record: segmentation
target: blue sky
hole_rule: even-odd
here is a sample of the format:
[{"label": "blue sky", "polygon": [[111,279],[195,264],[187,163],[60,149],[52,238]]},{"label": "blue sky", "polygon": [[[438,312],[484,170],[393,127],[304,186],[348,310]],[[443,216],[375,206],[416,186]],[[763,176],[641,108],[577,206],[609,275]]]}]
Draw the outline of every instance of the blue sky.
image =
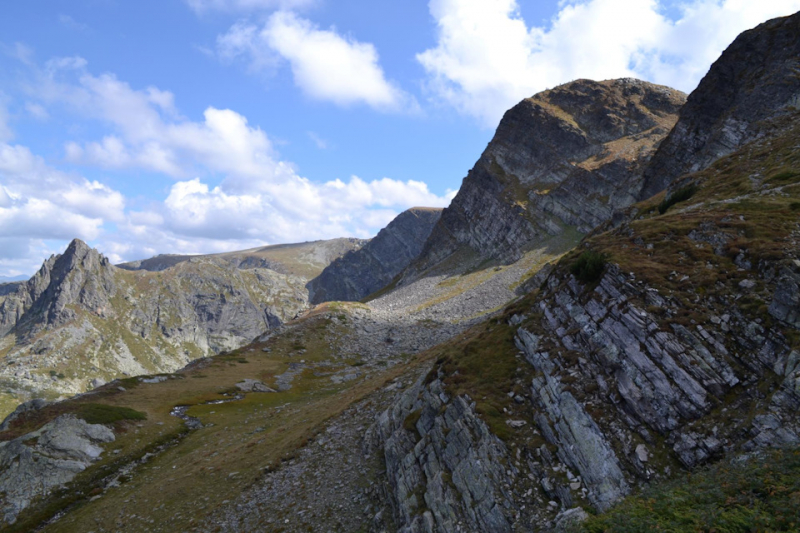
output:
[{"label": "blue sky", "polygon": [[690,0],[679,2],[660,0],[432,0],[426,3],[389,0],[41,0],[5,3],[0,18],[0,276],[31,275],[46,256],[60,252],[72,237],[83,238],[117,262],[164,253],[203,253],[340,236],[370,237],[405,208],[417,205],[446,206],[490,139],[503,112],[522,98],[573,79],[635,76],[690,92],[736,34],[770,18],[798,11],[800,0]]}]

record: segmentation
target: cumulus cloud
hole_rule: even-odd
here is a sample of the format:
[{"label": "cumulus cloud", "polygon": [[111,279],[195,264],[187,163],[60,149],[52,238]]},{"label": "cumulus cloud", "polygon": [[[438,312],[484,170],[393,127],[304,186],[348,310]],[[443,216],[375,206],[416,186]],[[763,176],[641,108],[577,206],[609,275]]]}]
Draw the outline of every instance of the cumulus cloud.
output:
[{"label": "cumulus cloud", "polygon": [[428,87],[436,99],[478,119],[487,126],[495,126],[504,111],[522,99],[547,88],[578,78],[604,79],[628,76],[640,77],[687,91],[695,87],[710,65],[739,33],[772,17],[790,14],[800,8],[800,0],[774,0],[770,2],[752,2],[748,0],[695,0],[677,5],[680,15],[674,21],[666,17],[663,0],[584,0],[564,3],[549,27],[529,27],[522,17],[516,0],[494,0],[490,2],[475,2],[471,0],[430,0],[429,9],[437,24],[437,45],[416,56],[428,75]]},{"label": "cumulus cloud", "polygon": [[288,62],[292,71],[295,84],[310,98],[331,102],[343,106],[363,104],[382,111],[417,110],[416,100],[387,80],[379,61],[379,56],[374,46],[337,33],[334,29],[324,30],[291,12],[280,11],[271,15],[262,28],[248,23],[237,23],[225,34],[218,37],[217,48],[221,57],[229,59],[241,57],[247,61],[252,70],[262,70],[266,67],[274,66],[279,58]]},{"label": "cumulus cloud", "polygon": [[[91,241],[114,261],[130,260],[160,253],[208,253],[249,248],[265,244],[349,236],[370,237],[401,211],[414,205],[445,206],[452,200],[452,190],[445,196],[435,195],[424,182],[383,178],[369,181],[357,177],[320,183],[300,176],[292,163],[282,160],[265,132],[235,111],[208,107],[201,120],[189,120],[179,113],[172,94],[153,87],[135,89],[111,74],[92,75],[81,58],[50,60],[30,87],[31,96],[55,108],[65,107],[77,116],[104,124],[111,130],[100,139],[65,143],[65,158],[72,163],[122,171],[138,169],[175,178],[165,198],[130,210],[123,195],[105,185],[54,169],[24,146],[0,145],[0,240],[23,235],[49,243],[78,237]],[[0,275],[4,265],[0,251]]]},{"label": "cumulus cloud", "polygon": [[0,274],[7,275],[30,274],[36,270],[43,259],[53,253],[63,251],[63,244],[75,237],[92,240],[103,236],[106,222],[124,222],[125,199],[122,194],[101,183],[64,173],[46,164],[41,158],[34,155],[27,147],[0,143]]},{"label": "cumulus cloud", "polygon": [[[43,227],[32,230],[21,224],[16,232],[12,231],[13,225],[5,225],[0,221],[0,235],[10,235],[25,231],[30,236],[44,239],[57,238],[65,234],[91,239],[99,235],[103,220],[122,221],[125,202],[123,195],[96,181],[90,181],[82,177],[69,175],[50,166],[24,146],[0,143],[0,212],[0,220],[7,222],[16,217],[24,217],[28,220],[41,219],[46,222],[50,229]],[[47,213],[40,217],[38,213]]]}]

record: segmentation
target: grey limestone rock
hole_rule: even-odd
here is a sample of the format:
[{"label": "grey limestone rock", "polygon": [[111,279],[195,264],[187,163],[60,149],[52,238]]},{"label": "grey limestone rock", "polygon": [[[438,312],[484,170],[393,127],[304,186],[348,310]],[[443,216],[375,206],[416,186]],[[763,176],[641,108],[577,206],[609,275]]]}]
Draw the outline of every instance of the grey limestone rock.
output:
[{"label": "grey limestone rock", "polygon": [[105,426],[89,424],[71,415],[63,415],[50,422],[38,430],[8,442],[0,442],[0,504],[6,523],[13,523],[20,512],[29,506],[34,499],[48,494],[53,490],[67,483],[101,456],[103,449],[101,445],[115,440],[113,431]]},{"label": "grey limestone rock", "polygon": [[245,392],[277,392],[260,381],[251,379],[246,379],[241,382],[237,383],[236,386],[240,391]]},{"label": "grey limestone rock", "polygon": [[570,392],[564,390],[559,378],[554,373],[555,368],[547,352],[539,351],[538,338],[520,327],[518,331],[517,345],[541,375],[533,379],[531,391],[541,412],[537,419],[540,429],[550,443],[557,446],[559,458],[570,467],[578,471],[589,490],[588,497],[598,510],[605,510],[626,495],[630,489],[613,449],[600,428]]},{"label": "grey limestone rock", "polygon": [[421,379],[407,390],[393,407],[382,414],[367,434],[372,446],[383,451],[387,476],[399,531],[403,533],[489,531],[497,532],[512,531],[508,513],[513,513],[514,505],[509,492],[504,488],[516,474],[514,467],[507,472],[502,463],[508,456],[508,450],[477,415],[468,400],[463,397],[451,398],[444,392],[441,381],[435,380],[427,384]]}]

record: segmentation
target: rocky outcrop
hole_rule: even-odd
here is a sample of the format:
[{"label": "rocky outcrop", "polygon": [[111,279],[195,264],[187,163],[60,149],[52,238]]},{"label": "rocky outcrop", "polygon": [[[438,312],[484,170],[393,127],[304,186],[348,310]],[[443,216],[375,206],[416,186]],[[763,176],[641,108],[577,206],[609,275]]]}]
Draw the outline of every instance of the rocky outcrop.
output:
[{"label": "rocky outcrop", "polygon": [[584,234],[612,216],[614,211],[635,202],[643,169],[657,146],[674,125],[686,95],[669,88],[631,79],[600,81],[578,80],[536,95],[521,102],[505,114],[492,141],[464,181],[456,197],[442,215],[412,270],[420,272],[443,260],[464,246],[477,252],[481,260],[489,257],[508,262],[517,260],[523,250],[571,226]]},{"label": "rocky outcrop", "polygon": [[386,473],[399,532],[410,533],[485,531],[510,532],[512,524],[508,517],[514,512],[509,486],[518,472],[513,467],[507,472],[503,464],[507,463],[509,453],[503,442],[490,432],[488,426],[476,415],[473,404],[466,397],[449,397],[438,379],[426,385],[421,379],[401,396],[394,406],[380,416],[367,437],[371,450],[378,448],[385,458]]},{"label": "rocky outcrop", "polygon": [[222,258],[191,258],[160,272],[130,272],[116,268],[103,256],[79,240],[74,240],[62,255],[50,257],[32,279],[0,298],[0,339],[6,350],[0,369],[0,377],[10,389],[19,391],[23,398],[29,394],[84,392],[96,378],[107,382],[118,376],[175,371],[196,358],[236,348],[275,328],[307,307],[307,294],[304,288],[305,279],[262,268],[241,269]]},{"label": "rocky outcrop", "polygon": [[116,287],[112,267],[107,259],[78,239],[72,241],[63,255],[53,256],[45,262],[39,271],[25,284],[18,287],[16,291],[7,295],[0,305],[0,334],[6,334],[14,327],[23,341],[28,341],[44,328],[60,326],[76,317],[73,305],[84,307],[99,316],[107,316],[111,311],[109,301],[115,295]]},{"label": "rocky outcrop", "polygon": [[587,497],[597,510],[604,511],[627,494],[629,488],[617,458],[608,440],[598,426],[571,392],[566,389],[555,371],[555,365],[547,352],[539,350],[539,338],[521,327],[518,331],[517,344],[539,374],[532,380],[531,389],[534,406],[538,411],[536,422],[548,442],[556,446],[559,459],[573,471],[578,472],[588,490]]},{"label": "rocky outcrop", "polygon": [[659,148],[646,171],[639,199],[645,199],[667,188],[674,179],[684,174],[701,170],[722,156],[729,154],[761,134],[760,122],[800,108],[800,83],[797,73],[800,68],[800,13],[791,16],[771,20],[741,34],[713,65],[681,110],[679,119],[675,127]]},{"label": "rocky outcrop", "polygon": [[47,495],[53,490],[66,484],[100,457],[103,451],[102,444],[115,441],[114,432],[106,426],[88,423],[71,415],[63,415],[35,431],[8,442],[0,442],[0,504],[5,522],[13,523],[20,512],[29,506],[34,499]]},{"label": "rocky outcrop", "polygon": [[25,413],[32,411],[38,411],[49,405],[52,402],[38,398],[19,404],[16,409],[8,415],[5,418],[0,426],[0,432],[9,429],[11,423]]},{"label": "rocky outcrop", "polygon": [[407,265],[419,255],[425,242],[441,215],[441,209],[417,207],[404,211],[379,232],[377,236],[359,250],[349,252],[342,257],[334,261],[317,277],[309,282],[307,286],[311,303],[317,304],[326,301],[357,301],[389,284]]}]

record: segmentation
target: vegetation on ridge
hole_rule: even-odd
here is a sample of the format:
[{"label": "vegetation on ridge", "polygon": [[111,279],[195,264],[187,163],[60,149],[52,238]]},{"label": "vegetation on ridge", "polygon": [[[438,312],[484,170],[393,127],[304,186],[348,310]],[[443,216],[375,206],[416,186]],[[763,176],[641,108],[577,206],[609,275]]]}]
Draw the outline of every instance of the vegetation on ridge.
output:
[{"label": "vegetation on ridge", "polygon": [[800,527],[800,449],[773,451],[743,460],[726,461],[695,473],[688,473],[669,482],[655,486],[629,498],[609,512],[589,519],[580,530],[589,533],[627,533],[657,531],[731,533],[797,531]]},{"label": "vegetation on ridge", "polygon": [[605,269],[607,258],[605,254],[596,252],[592,250],[585,250],[570,267],[571,273],[579,280],[584,283],[593,283],[599,281]]}]

